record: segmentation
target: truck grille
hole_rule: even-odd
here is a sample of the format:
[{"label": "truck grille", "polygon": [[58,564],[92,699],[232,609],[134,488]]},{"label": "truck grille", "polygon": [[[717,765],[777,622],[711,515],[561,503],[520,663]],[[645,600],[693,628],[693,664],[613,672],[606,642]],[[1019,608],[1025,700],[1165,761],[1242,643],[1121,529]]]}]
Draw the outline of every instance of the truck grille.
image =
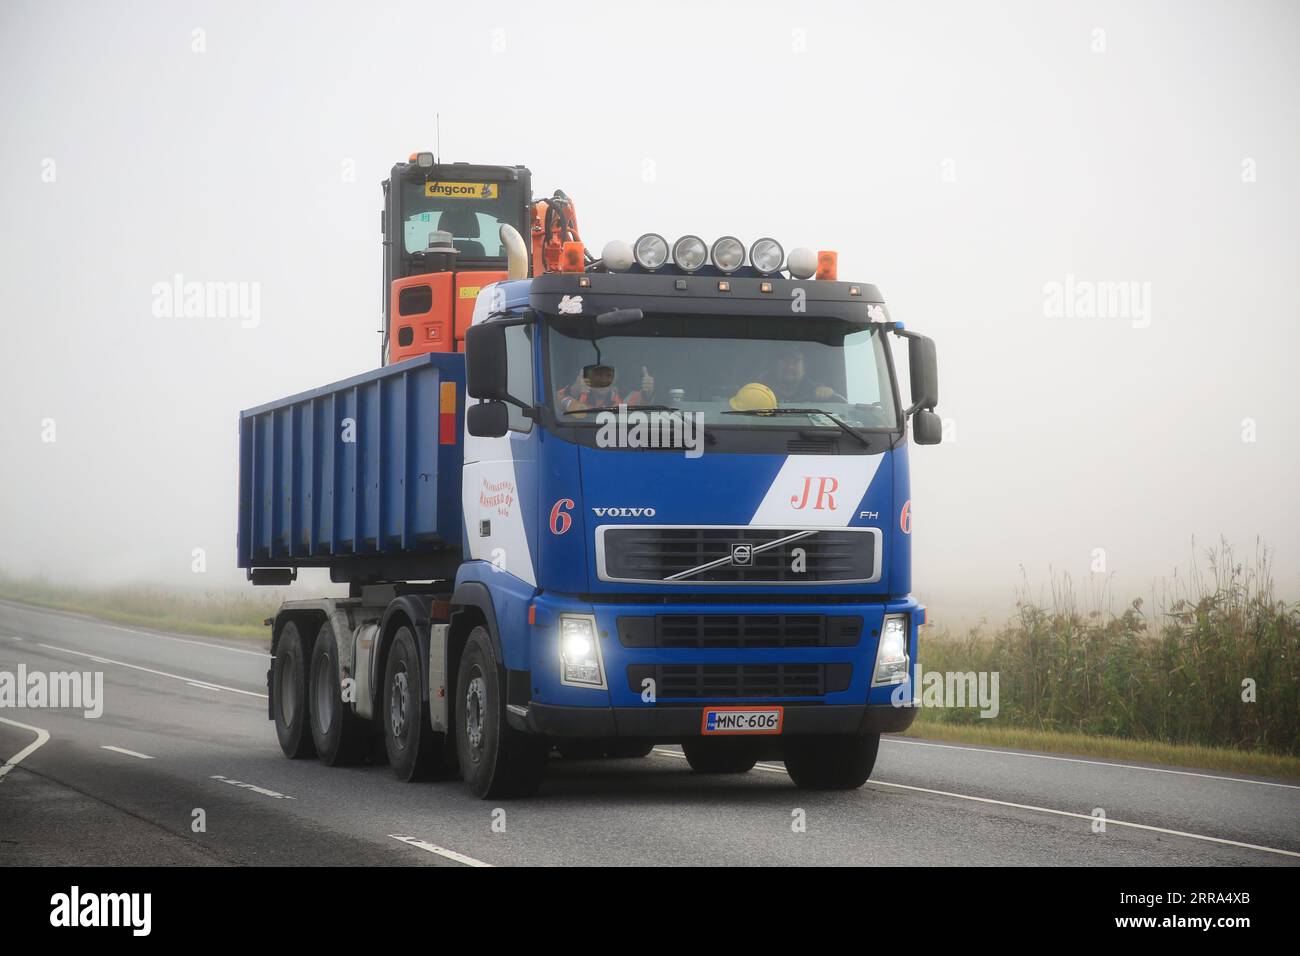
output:
[{"label": "truck grille", "polygon": [[734,526],[600,526],[596,532],[598,575],[601,580],[642,583],[695,584],[772,584],[873,583],[880,578],[881,532],[875,528],[789,528],[781,529]]},{"label": "truck grille", "polygon": [[863,624],[861,616],[828,616],[817,614],[724,615],[720,614],[680,614],[649,616],[620,616],[617,621],[620,643],[626,647],[647,647],[697,649],[706,648],[759,648],[853,646],[859,641]]},{"label": "truck grille", "polygon": [[627,667],[628,689],[641,694],[645,678],[653,678],[657,700],[694,698],[701,699],[791,697],[814,697],[848,689],[852,672],[852,664],[779,664],[705,664],[631,665]]}]

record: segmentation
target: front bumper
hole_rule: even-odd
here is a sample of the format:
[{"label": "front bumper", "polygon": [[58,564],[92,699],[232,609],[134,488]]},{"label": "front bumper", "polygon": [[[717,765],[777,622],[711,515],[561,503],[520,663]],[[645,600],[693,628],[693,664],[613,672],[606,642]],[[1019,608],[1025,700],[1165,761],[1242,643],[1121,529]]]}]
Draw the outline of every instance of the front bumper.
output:
[{"label": "front bumper", "polygon": [[[521,731],[555,737],[641,737],[666,742],[699,736],[703,705],[662,705],[654,707],[580,707],[531,703],[525,707],[512,707],[506,712],[510,725]],[[782,736],[821,735],[858,735],[899,732],[908,728],[915,718],[916,708],[910,706],[876,705],[785,705]],[[749,702],[747,706],[763,707],[761,702]]]}]

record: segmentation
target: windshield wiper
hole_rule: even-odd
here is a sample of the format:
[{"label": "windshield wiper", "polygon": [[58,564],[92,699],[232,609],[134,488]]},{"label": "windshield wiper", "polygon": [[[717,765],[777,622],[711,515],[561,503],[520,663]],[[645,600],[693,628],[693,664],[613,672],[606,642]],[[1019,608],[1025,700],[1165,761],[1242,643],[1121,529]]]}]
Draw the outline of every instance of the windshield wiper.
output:
[{"label": "windshield wiper", "polygon": [[[636,405],[625,405],[626,411],[660,411],[680,414],[684,416],[687,412],[679,407],[657,404],[638,404]],[[568,410],[561,412],[563,416],[584,415],[589,412],[615,411],[621,406],[600,406],[574,410]],[[702,426],[701,431],[706,441],[711,445],[717,442],[717,437],[707,426]]]},{"label": "windshield wiper", "polygon": [[834,415],[821,409],[806,408],[779,407],[768,409],[732,410],[720,412],[725,415],[753,415],[757,416],[772,415],[820,415],[828,419],[844,432],[850,435],[866,447],[870,447],[870,441],[855,429],[840,420]]}]

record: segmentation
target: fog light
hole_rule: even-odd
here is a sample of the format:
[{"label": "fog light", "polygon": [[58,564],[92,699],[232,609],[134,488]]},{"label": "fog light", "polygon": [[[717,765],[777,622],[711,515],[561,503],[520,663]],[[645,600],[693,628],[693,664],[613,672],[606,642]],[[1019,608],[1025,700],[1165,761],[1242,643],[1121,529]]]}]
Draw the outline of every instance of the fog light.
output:
[{"label": "fog light", "polygon": [[872,684],[876,686],[900,683],[907,679],[909,666],[908,647],[908,615],[886,615],[881,629]]},{"label": "fog light", "polygon": [[701,268],[707,260],[707,248],[703,240],[697,236],[687,235],[678,239],[673,247],[673,260],[679,269],[689,272],[694,272]]},{"label": "fog light", "polygon": [[770,275],[780,270],[784,262],[784,253],[782,247],[776,240],[769,238],[762,238],[753,243],[750,248],[750,262],[757,271],[765,275]]},{"label": "fog light", "polygon": [[651,233],[643,235],[637,239],[634,245],[634,254],[637,264],[647,271],[655,271],[664,265],[668,258],[669,247],[666,240],[658,234]]},{"label": "fog light", "polygon": [[738,238],[725,236],[715,241],[711,249],[711,256],[714,266],[724,273],[732,273],[744,264],[745,248]]},{"label": "fog light", "polygon": [[562,614],[559,619],[559,652],[561,667],[561,682],[565,684],[599,688],[606,687],[595,619],[592,615],[580,615]]}]

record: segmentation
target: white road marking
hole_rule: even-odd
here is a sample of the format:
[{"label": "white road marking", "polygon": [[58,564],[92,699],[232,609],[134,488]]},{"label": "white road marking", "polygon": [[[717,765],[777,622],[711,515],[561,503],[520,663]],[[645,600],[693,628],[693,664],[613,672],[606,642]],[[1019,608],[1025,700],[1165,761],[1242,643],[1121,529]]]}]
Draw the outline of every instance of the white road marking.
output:
[{"label": "white road marking", "polygon": [[35,733],[37,737],[35,741],[17,753],[2,765],[0,765],[0,782],[4,779],[11,770],[27,757],[49,741],[50,737],[48,732],[39,728],[4,718],[0,718],[0,722],[12,726]]},{"label": "white road marking", "polygon": [[126,749],[110,745],[101,745],[101,749],[135,757],[142,759],[154,759],[152,756]]},{"label": "white road marking", "polygon": [[[1096,819],[1093,815],[969,795],[912,786],[871,779],[867,784],[882,786],[1012,808],[1084,820],[1091,822]],[[1300,859],[1300,852],[1252,844],[1200,834],[1114,819],[1107,816],[1105,824],[1159,833],[1276,854]],[[781,774],[789,774],[784,768],[759,762],[754,769]],[[685,754],[656,747],[654,753],[685,759]]]},{"label": "white road marking", "polygon": [[[0,601],[0,604],[5,604],[30,612],[56,616],[81,618],[88,617],[98,626],[140,636],[211,648],[228,652],[263,657],[269,657],[269,651],[256,651],[159,633],[148,632],[111,624],[94,619],[92,615],[81,615],[76,612],[61,612],[56,609],[41,608],[16,602]],[[23,638],[12,638],[21,641]]]},{"label": "white road marking", "polygon": [[83,652],[42,643],[37,646],[86,658],[99,663],[111,664],[137,670],[155,675],[177,680],[190,684],[201,684],[206,688],[217,689],[239,694],[266,699],[267,694],[259,693],[208,682],[203,682],[193,678],[161,671],[133,664],[106,658]]},{"label": "white road marking", "polygon": [[1300,790],[1300,785],[1295,785],[1192,771],[1178,770],[1109,762],[1098,760],[967,746],[935,743],[882,737],[882,742],[897,744],[969,751],[1009,756],[1079,763],[1089,765],[1197,777],[1208,779]]},{"label": "white road marking", "polygon": [[217,780],[231,785],[241,789],[244,789],[274,798],[291,800],[296,798],[268,789],[264,788],[248,783],[227,778],[222,775],[212,775],[211,779]]},{"label": "white road marking", "polygon": [[411,837],[401,835],[389,834],[390,838],[471,867],[492,867],[492,864],[487,863],[454,851]]},{"label": "white road marking", "polygon": [[269,651],[254,651],[243,648],[236,648],[214,643],[157,633],[146,632],[109,624],[102,624],[103,627],[139,636],[220,650],[231,653],[242,654],[264,658],[269,657]]}]

